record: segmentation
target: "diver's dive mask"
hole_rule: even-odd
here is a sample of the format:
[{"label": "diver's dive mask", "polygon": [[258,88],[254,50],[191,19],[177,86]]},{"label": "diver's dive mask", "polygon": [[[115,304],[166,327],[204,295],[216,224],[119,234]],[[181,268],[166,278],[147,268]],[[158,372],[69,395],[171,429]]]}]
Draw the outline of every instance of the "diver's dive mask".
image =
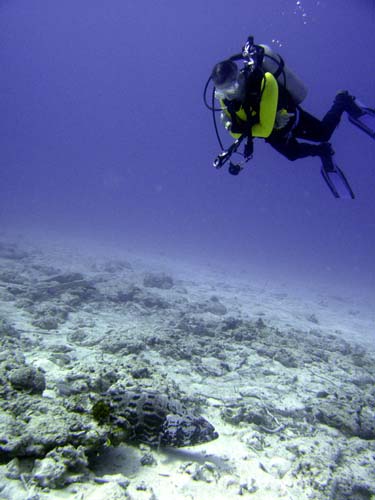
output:
[{"label": "diver's dive mask", "polygon": [[225,100],[223,99],[233,100],[240,97],[242,93],[242,87],[239,81],[237,79],[232,81],[227,85],[219,88],[217,86],[215,89],[215,98],[219,100]]}]

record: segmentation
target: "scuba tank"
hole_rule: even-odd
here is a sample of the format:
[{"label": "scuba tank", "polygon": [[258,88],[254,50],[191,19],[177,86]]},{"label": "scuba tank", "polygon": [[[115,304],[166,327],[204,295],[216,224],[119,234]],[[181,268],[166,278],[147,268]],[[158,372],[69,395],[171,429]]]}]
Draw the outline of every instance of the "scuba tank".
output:
[{"label": "scuba tank", "polygon": [[264,71],[272,73],[275,77],[278,83],[286,89],[293,99],[294,103],[298,105],[306,98],[308,90],[307,88],[300,78],[287,66],[285,64],[281,56],[266,45],[260,44],[258,45],[263,48],[264,54],[262,64],[262,68]]}]

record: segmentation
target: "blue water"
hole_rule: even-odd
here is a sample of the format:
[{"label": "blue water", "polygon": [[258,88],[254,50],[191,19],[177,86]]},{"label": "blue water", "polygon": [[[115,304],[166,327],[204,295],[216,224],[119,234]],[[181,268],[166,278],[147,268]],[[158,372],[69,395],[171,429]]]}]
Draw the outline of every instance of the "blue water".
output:
[{"label": "blue water", "polygon": [[375,106],[375,3],[371,0],[290,1],[282,0],[204,0],[147,2],[83,0],[5,0],[0,2],[0,173],[0,222],[2,230],[64,238],[82,237],[91,242],[109,242],[117,247],[145,250],[235,270],[251,270],[307,283],[320,281],[373,294],[375,283],[374,251],[375,245],[375,143],[344,119],[332,139],[337,161],[348,177],[357,196],[354,201],[334,199],[321,179],[319,159],[311,158],[291,163],[261,141],[256,142],[254,158],[236,179],[210,166],[218,151],[210,114],[202,104],[202,90],[214,63],[240,50],[248,35],[253,34],[256,42],[270,44],[310,88],[303,108],[322,118],[338,89],[347,89],[369,105]]}]

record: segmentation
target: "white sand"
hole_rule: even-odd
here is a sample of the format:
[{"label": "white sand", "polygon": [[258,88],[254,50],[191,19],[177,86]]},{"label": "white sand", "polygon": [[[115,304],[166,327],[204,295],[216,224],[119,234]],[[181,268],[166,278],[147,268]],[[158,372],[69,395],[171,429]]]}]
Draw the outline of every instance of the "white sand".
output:
[{"label": "white sand", "polygon": [[[215,441],[190,448],[151,450],[145,445],[135,446],[124,445],[107,451],[100,459],[88,483],[75,483],[61,490],[43,491],[32,485],[0,476],[0,499],[50,499],[111,500],[123,498],[155,500],[177,500],[236,499],[239,495],[258,500],[327,498],[319,495],[319,484],[323,487],[330,477],[329,467],[338,448],[348,446],[347,441],[340,432],[327,426],[311,427],[311,434],[300,436],[295,429],[287,427],[279,432],[263,434],[250,422],[235,426],[224,422],[220,415],[224,403],[240,402],[244,396],[256,395],[259,400],[273,400],[276,408],[296,410],[304,408],[303,398],[320,390],[338,388],[346,372],[344,366],[328,366],[328,373],[317,365],[288,368],[271,359],[266,367],[272,374],[261,378],[261,371],[265,369],[264,358],[244,347],[247,358],[242,367],[217,377],[209,374],[209,370],[220,370],[218,359],[208,356],[200,361],[208,371],[206,375],[193,370],[188,360],[163,359],[152,349],[141,354],[139,360],[150,365],[168,380],[176,382],[188,395],[207,397],[204,415],[215,427],[221,436]],[[135,279],[150,270],[167,272],[175,279],[181,294],[191,302],[202,303],[214,295],[227,307],[229,316],[255,320],[261,318],[268,325],[284,331],[310,332],[315,330],[324,336],[334,334],[346,340],[356,342],[375,354],[375,308],[371,298],[336,294],[331,291],[298,287],[242,276],[230,277],[219,271],[192,266],[163,258],[142,256],[124,252],[122,259],[131,262]],[[97,310],[89,305],[70,315],[69,320],[57,330],[42,334],[30,324],[29,315],[14,308],[13,302],[1,302],[0,311],[16,328],[34,338],[42,338],[41,346],[26,353],[28,362],[45,370],[49,388],[45,392],[45,397],[54,397],[53,385],[63,378],[69,369],[48,359],[49,345],[67,343],[66,336],[80,324],[95,338],[109,336],[111,331],[133,336],[162,335],[163,323],[155,316],[140,318],[115,309]],[[80,271],[89,276],[94,276],[109,256],[63,248],[59,244],[44,246],[37,260],[65,271]],[[102,353],[97,346],[74,346],[74,356],[78,364],[92,363],[103,358],[110,366],[116,363],[116,355]],[[316,470],[307,469],[311,480],[296,474],[297,450],[304,452]],[[353,467],[365,482],[373,479],[367,475],[375,471],[373,463],[361,468],[353,458]],[[151,452],[155,460],[154,465],[142,466],[139,459],[147,452]],[[227,363],[236,366],[242,354],[237,349],[231,357],[229,344]],[[123,278],[121,273],[113,277],[113,286],[118,286]],[[131,482],[127,488],[120,485],[127,479]],[[173,290],[164,292],[166,297],[177,292]],[[297,375],[299,382],[292,382]],[[279,424],[275,419],[274,428]]]}]

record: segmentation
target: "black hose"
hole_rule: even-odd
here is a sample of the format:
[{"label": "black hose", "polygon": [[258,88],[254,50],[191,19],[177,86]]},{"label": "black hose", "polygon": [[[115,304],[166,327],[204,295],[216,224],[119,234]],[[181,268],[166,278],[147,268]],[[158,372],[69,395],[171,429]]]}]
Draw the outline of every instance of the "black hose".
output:
[{"label": "black hose", "polygon": [[222,108],[215,108],[215,87],[213,87],[212,94],[212,101],[210,106],[207,101],[207,93],[208,87],[212,79],[211,75],[208,79],[204,88],[203,97],[204,103],[207,108],[211,111],[212,111],[212,114],[214,126],[215,131],[218,142],[222,150],[224,149],[219,133],[216,118],[216,112],[222,111]]},{"label": "black hose", "polygon": [[[213,88],[212,95],[212,112],[214,127],[217,139],[221,149],[223,150],[224,148],[219,133],[217,125],[216,116],[214,108],[215,92],[215,88]],[[220,111],[222,111],[221,109],[220,107]]]},{"label": "black hose", "polygon": [[[207,101],[207,90],[210,83],[212,79],[212,77],[210,76],[207,81],[204,88],[203,95],[203,100],[205,105],[209,110],[214,111],[220,111],[223,109],[219,108],[215,108],[214,105],[214,100],[211,107]],[[215,86],[214,88],[213,92],[215,90]]]}]

